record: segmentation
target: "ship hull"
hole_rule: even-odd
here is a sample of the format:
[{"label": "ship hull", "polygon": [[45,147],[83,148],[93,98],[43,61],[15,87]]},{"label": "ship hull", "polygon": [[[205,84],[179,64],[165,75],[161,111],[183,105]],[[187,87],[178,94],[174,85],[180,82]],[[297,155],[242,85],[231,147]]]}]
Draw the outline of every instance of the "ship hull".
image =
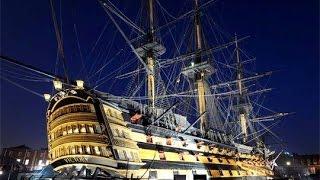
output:
[{"label": "ship hull", "polygon": [[227,178],[238,179],[242,178],[251,179],[266,179],[272,176],[273,172],[269,169],[261,156],[257,155],[241,153],[237,152],[236,148],[232,145],[214,141],[173,130],[151,125],[145,126],[139,124],[131,123],[128,110],[122,108],[113,103],[107,102],[86,93],[80,90],[65,90],[64,96],[60,96],[51,102],[48,108],[47,119],[48,141],[49,156],[54,170],[61,172],[74,171],[79,171],[84,168],[94,172],[97,167],[105,173],[115,177],[139,178],[152,179],[198,179]]}]

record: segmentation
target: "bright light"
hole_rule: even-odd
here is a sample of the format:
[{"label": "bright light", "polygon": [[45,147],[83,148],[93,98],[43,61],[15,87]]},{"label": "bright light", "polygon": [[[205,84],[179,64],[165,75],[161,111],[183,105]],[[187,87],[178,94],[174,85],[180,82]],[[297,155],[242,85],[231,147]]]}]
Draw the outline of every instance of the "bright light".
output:
[{"label": "bright light", "polygon": [[3,173],[2,169],[1,171],[0,169],[0,175],[4,174]]},{"label": "bright light", "polygon": [[29,159],[26,159],[25,161],[25,165],[28,165],[29,163]]},{"label": "bright light", "polygon": [[42,160],[39,160],[38,164],[39,166],[43,166]]},{"label": "bright light", "polygon": [[53,84],[55,89],[57,90],[61,90],[62,88],[62,82],[58,80],[53,80]]},{"label": "bright light", "polygon": [[191,66],[194,66],[194,62],[191,62]]},{"label": "bright light", "polygon": [[90,147],[87,147],[86,149],[87,153],[90,153]]},{"label": "bright light", "polygon": [[49,102],[51,98],[51,95],[49,94],[45,94],[43,95],[46,101]]},{"label": "bright light", "polygon": [[84,81],[80,80],[76,80],[76,83],[78,88],[83,89],[84,87]]},{"label": "bright light", "polygon": [[286,163],[287,166],[290,166],[291,164],[290,160],[289,162],[288,160]]},{"label": "bright light", "polygon": [[17,162],[21,162],[21,159],[17,159]]}]

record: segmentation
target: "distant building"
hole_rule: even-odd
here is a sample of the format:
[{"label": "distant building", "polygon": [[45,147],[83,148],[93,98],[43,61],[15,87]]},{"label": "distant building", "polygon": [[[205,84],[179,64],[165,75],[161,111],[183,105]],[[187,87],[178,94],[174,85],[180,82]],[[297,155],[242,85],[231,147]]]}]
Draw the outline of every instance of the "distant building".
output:
[{"label": "distant building", "polygon": [[14,147],[6,148],[1,149],[0,154],[0,170],[3,175],[8,175],[12,173],[25,172],[30,172],[35,170],[39,170],[41,169],[49,163],[48,158],[48,153],[47,149],[43,149],[35,150],[28,147],[24,145]]},{"label": "distant building", "polygon": [[300,178],[308,176],[315,177],[319,177],[320,173],[320,154],[304,155],[293,154],[286,152],[285,152],[278,158],[276,162],[278,166],[275,168],[276,172],[277,175],[284,178]]},{"label": "distant building", "polygon": [[310,174],[320,174],[320,156],[319,154],[305,155],[301,155],[295,154],[294,153],[293,158],[294,163],[300,164],[308,167]]}]

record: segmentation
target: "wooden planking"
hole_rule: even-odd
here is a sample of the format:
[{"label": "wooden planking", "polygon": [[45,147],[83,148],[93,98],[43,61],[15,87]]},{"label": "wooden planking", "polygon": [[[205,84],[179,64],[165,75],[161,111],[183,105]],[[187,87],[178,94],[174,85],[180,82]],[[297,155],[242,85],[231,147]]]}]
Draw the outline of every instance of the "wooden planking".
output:
[{"label": "wooden planking", "polygon": [[237,170],[231,170],[233,178],[234,177],[239,177],[240,175]]},{"label": "wooden planking", "polygon": [[183,157],[184,161],[191,162],[197,162],[197,160],[195,156],[188,154],[187,154],[183,155]]},{"label": "wooden planking", "polygon": [[139,151],[140,157],[141,159],[145,159],[152,160],[152,159],[156,160],[160,160],[159,154],[158,151],[145,149],[140,149]]},{"label": "wooden planking", "polygon": [[232,177],[230,174],[229,170],[222,170],[222,173],[224,177]]},{"label": "wooden planking", "polygon": [[209,163],[208,158],[205,156],[198,156],[199,161],[202,163]]},{"label": "wooden planking", "polygon": [[216,177],[221,177],[221,175],[219,171],[220,170],[210,170],[211,176]]},{"label": "wooden planking", "polygon": [[229,159],[227,160],[231,163],[228,164],[235,165],[236,165],[236,161],[233,159]]},{"label": "wooden planking", "polygon": [[178,153],[170,152],[164,152],[166,160],[169,161],[181,161]]}]

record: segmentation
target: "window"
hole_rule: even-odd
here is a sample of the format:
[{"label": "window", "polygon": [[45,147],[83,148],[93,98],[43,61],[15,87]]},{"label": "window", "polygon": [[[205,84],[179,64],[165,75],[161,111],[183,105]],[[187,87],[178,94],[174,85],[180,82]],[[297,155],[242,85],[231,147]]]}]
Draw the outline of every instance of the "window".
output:
[{"label": "window", "polygon": [[89,155],[91,152],[91,150],[89,146],[86,147],[86,151]]},{"label": "window", "polygon": [[73,132],[75,133],[79,133],[78,125],[74,125],[73,128]]},{"label": "window", "polygon": [[97,125],[95,126],[96,130],[97,133],[101,133],[101,129],[99,125]]},{"label": "window", "polygon": [[85,133],[86,131],[85,125],[83,123],[81,126],[80,132]]},{"label": "window", "polygon": [[67,127],[68,131],[68,134],[72,134],[72,127],[70,126]]},{"label": "window", "polygon": [[94,147],[95,153],[96,155],[100,155],[101,154],[98,146],[96,146]]},{"label": "window", "polygon": [[27,165],[29,164],[29,159],[26,159],[24,164]]},{"label": "window", "polygon": [[90,133],[94,133],[94,130],[92,125],[89,126],[89,131]]},{"label": "window", "polygon": [[62,127],[62,132],[63,130],[62,135],[67,135],[67,128],[65,126],[63,129]]},{"label": "window", "polygon": [[73,146],[71,151],[73,155],[74,154],[76,153],[76,148],[74,147]]}]

